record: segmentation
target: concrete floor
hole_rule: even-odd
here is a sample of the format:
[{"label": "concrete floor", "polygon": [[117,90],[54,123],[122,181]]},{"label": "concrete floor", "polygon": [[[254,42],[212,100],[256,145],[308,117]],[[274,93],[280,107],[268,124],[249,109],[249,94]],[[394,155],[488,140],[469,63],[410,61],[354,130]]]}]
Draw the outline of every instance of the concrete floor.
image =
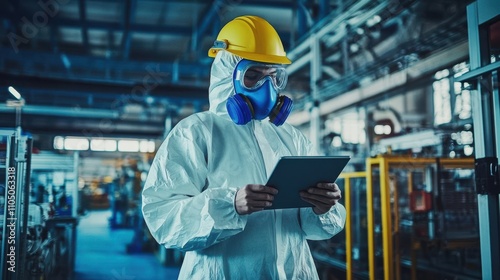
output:
[{"label": "concrete floor", "polygon": [[178,279],[179,267],[169,267],[161,265],[157,256],[152,253],[137,253],[129,254],[126,250],[127,245],[131,242],[134,235],[133,229],[110,229],[108,219],[111,215],[111,211],[92,211],[87,216],[82,217],[77,227],[77,238],[75,272],[75,280],[135,280]]}]

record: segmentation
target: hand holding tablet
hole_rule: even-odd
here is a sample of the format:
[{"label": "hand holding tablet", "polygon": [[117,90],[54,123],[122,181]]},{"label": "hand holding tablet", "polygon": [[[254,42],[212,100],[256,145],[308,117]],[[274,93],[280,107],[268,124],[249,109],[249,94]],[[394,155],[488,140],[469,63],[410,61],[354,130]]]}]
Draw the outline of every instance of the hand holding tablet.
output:
[{"label": "hand holding tablet", "polygon": [[340,189],[336,183],[318,183],[316,186],[300,192],[301,198],[307,202],[313,205],[313,211],[317,214],[322,214],[328,212],[338,201],[342,197]]}]

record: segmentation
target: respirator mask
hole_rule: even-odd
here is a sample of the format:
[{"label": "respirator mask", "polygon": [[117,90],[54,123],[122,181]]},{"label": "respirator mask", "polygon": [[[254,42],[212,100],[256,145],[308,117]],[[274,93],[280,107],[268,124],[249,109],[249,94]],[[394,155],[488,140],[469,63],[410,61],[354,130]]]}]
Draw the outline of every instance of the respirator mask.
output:
[{"label": "respirator mask", "polygon": [[233,83],[235,91],[235,95],[227,99],[226,107],[229,115],[234,122],[239,125],[243,125],[247,123],[252,119],[261,120],[269,116],[270,121],[277,126],[282,125],[292,110],[293,104],[292,100],[286,96],[278,94],[285,88],[287,81],[287,74],[284,67],[280,65],[261,63],[243,59],[236,65],[233,75]]}]

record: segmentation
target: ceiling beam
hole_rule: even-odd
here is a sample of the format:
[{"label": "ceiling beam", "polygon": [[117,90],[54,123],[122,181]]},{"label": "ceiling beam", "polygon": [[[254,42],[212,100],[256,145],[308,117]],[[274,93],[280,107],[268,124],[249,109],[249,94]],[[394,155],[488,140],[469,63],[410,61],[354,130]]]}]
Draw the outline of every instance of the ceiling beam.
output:
[{"label": "ceiling beam", "polygon": [[[21,124],[22,130],[37,135],[45,135],[49,134],[78,136],[89,137],[134,137],[155,138],[162,137],[164,133],[164,122],[158,122],[132,121],[117,119],[102,118],[100,119],[92,119],[52,116],[44,116],[28,114],[23,114]],[[0,112],[0,127],[12,127],[12,124],[15,123],[15,113]]]},{"label": "ceiling beam", "polygon": [[[158,34],[162,35],[183,36],[191,36],[199,38],[206,33],[207,29],[211,25],[210,18],[212,20],[217,11],[211,12],[211,17],[204,17],[205,19],[201,21],[195,29],[199,35],[193,36],[194,32],[195,32],[193,28],[173,25],[147,24],[130,24],[129,29],[129,33]],[[124,31],[124,27],[123,23],[94,20],[92,21],[86,20],[85,23],[86,29],[112,31],[110,32],[120,31]],[[60,28],[69,28],[82,29],[82,21],[78,19],[58,18],[54,24]],[[0,18],[3,18],[13,20],[13,16],[6,11],[0,8]],[[191,47],[191,49],[197,49],[197,45]],[[289,33],[284,35],[280,34],[282,36],[286,36],[290,37]],[[198,40],[195,44],[200,41]]]},{"label": "ceiling beam", "polygon": [[[165,34],[174,35],[185,36],[190,34],[191,28],[186,27],[182,27],[171,25],[142,24],[130,24],[129,32],[138,32],[148,34]],[[119,31],[123,31],[123,26],[121,23],[117,23],[101,21],[88,21],[88,25],[89,29],[106,30]],[[74,20],[68,19],[60,20],[61,27],[72,27],[76,28],[80,27],[79,22]]]},{"label": "ceiling beam", "polygon": [[[72,80],[70,79],[63,79],[28,76],[19,76],[10,74],[0,73],[0,87],[5,87],[12,86],[20,92],[27,91],[34,89],[38,91],[45,90],[48,95],[51,91],[62,92],[66,92],[72,96],[90,93],[116,95],[124,99],[135,101],[147,95],[165,98],[176,97],[186,99],[208,99],[208,90],[204,87],[199,87],[184,85],[169,84],[165,82],[154,84],[155,77],[151,76],[144,84],[138,83],[121,83],[111,82],[85,81],[80,78]],[[46,96],[40,96],[41,99],[46,98]]]},{"label": "ceiling beam", "polygon": [[[281,8],[286,7],[292,7],[294,1],[285,1],[287,2],[276,0],[278,1],[266,0],[224,0],[225,5],[238,5],[257,6],[261,6]],[[155,2],[168,3],[172,4],[179,3],[185,4],[187,2],[200,3],[205,1],[193,0],[147,0],[150,2]],[[101,2],[116,3],[118,0],[98,0]]]},{"label": "ceiling beam", "polygon": [[319,9],[318,16],[316,20],[319,21],[326,17],[329,13],[330,15],[330,0],[320,0],[319,3]]},{"label": "ceiling beam", "polygon": [[[240,1],[239,2],[239,4],[249,6],[259,7],[272,8],[278,8],[282,9],[284,8],[288,8],[292,9],[296,5],[295,1],[290,1],[282,2],[284,1],[253,0],[242,0]],[[226,0],[226,2],[232,2],[227,0]],[[235,5],[238,3],[235,3],[231,5]],[[238,2],[238,1],[231,1],[234,2]]]},{"label": "ceiling beam", "polygon": [[[193,30],[189,27],[182,27],[174,25],[143,24],[130,24],[130,32],[138,32],[148,34],[165,34],[183,36],[189,36]],[[116,31],[123,31],[123,23],[115,22],[100,21],[96,20],[90,21],[87,20],[86,23],[87,29],[103,30]],[[58,27],[62,27],[80,29],[82,28],[82,23],[80,19],[58,18],[56,23]],[[0,18],[14,20],[13,15],[2,9],[0,9]],[[20,24],[20,22],[13,22],[16,24]]]},{"label": "ceiling beam", "polygon": [[85,51],[88,51],[89,47],[88,33],[87,22],[86,17],[87,19],[86,12],[86,7],[85,0],[79,0],[79,13],[81,25],[82,40],[83,46]]},{"label": "ceiling beam", "polygon": [[58,30],[56,25],[52,24],[50,26],[50,42],[53,54],[54,53],[58,53],[59,52],[58,43],[58,39],[57,41],[58,35]]},{"label": "ceiling beam", "polygon": [[[151,76],[156,77],[163,83],[171,81],[173,77],[171,73],[178,71],[180,84],[183,80],[188,80],[193,83],[192,79],[195,78],[199,80],[199,87],[206,87],[206,82],[209,76],[210,66],[202,64],[199,62],[184,62],[180,63],[170,62],[138,61],[133,61],[129,60],[125,61],[118,59],[99,57],[92,57],[80,55],[73,55],[67,54],[66,57],[71,62],[71,66],[74,73],[81,72],[79,77],[83,79],[88,78],[104,78],[102,73],[109,69],[113,72],[119,72],[122,76],[114,76],[113,80],[131,81],[136,80],[141,81]],[[0,51],[3,55],[0,58],[0,64],[5,66],[0,72],[28,75],[56,76],[67,77],[67,71],[60,62],[60,55],[47,52],[43,52],[24,50],[17,53],[12,48],[0,47]],[[52,71],[48,72],[39,73],[35,65],[43,66]],[[10,65],[8,68],[4,65]]]},{"label": "ceiling beam", "polygon": [[8,13],[7,9],[1,9],[3,13],[1,14],[5,13],[5,18],[8,18],[12,20],[21,20],[21,16],[22,14],[20,4],[21,1],[11,0],[9,0],[10,4],[12,7],[13,11],[12,13]]},{"label": "ceiling beam", "polygon": [[213,22],[214,18],[217,13],[225,4],[222,0],[215,0],[212,4],[208,6],[207,10],[203,13],[201,18],[198,22],[196,26],[194,26],[193,31],[191,42],[191,52],[195,54],[198,50],[198,44],[203,38],[207,30],[209,25]]},{"label": "ceiling beam", "polygon": [[135,10],[136,10],[137,2],[136,0],[126,0],[125,3],[124,20],[123,29],[122,44],[121,42],[122,50],[122,58],[126,60],[129,57],[131,44],[131,34],[130,29],[131,25],[134,20]]}]

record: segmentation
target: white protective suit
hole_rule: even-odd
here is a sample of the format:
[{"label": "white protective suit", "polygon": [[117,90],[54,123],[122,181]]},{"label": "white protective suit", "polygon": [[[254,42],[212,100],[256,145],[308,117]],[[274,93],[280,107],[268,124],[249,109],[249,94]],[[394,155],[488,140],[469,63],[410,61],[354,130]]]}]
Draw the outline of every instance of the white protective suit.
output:
[{"label": "white protective suit", "polygon": [[319,279],[306,239],[328,239],[343,229],[345,218],[345,208],[338,203],[326,214],[316,215],[310,208],[279,210],[265,210],[246,215],[239,215],[235,209],[235,196],[238,189],[248,184],[265,184],[268,176],[281,156],[312,154],[310,142],[295,128],[286,123],[278,127],[267,120],[259,121],[253,120],[245,125],[236,125],[230,118],[225,108],[226,99],[233,94],[232,77],[233,69],[241,58],[221,50],[213,61],[209,93],[210,107],[209,111],[197,113],[182,120],[175,126],[159,149],[150,169],[143,191],[143,214],[150,232],[158,242],[168,248],[174,248],[186,251],[179,279]]}]

